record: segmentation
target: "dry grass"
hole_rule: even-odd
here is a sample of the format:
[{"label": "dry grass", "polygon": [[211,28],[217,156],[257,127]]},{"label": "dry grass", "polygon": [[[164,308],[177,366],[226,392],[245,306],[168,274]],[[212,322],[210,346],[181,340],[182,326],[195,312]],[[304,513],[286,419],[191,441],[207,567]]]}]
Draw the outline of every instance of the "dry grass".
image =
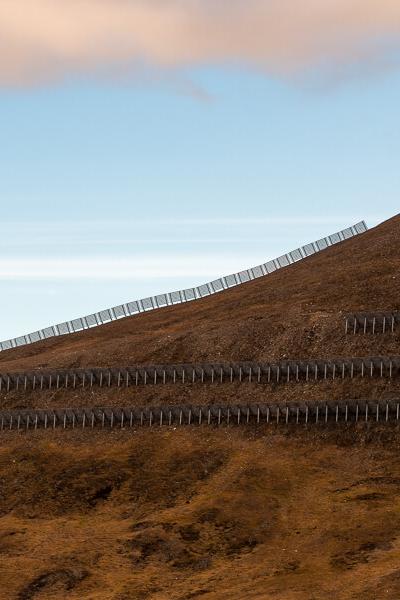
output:
[{"label": "dry grass", "polygon": [[29,436],[5,435],[0,451],[1,508],[0,527],[0,597],[6,599],[150,599],[158,600],[275,598],[280,600],[400,598],[400,468],[397,458],[399,447],[396,429],[366,429],[362,426],[357,429],[302,430],[289,435],[273,430],[205,429],[95,433],[90,439],[78,432],[37,433]]},{"label": "dry grass", "polygon": [[[0,598],[10,600],[187,600],[191,599],[212,600],[375,600],[400,598],[400,477],[398,430],[391,426],[374,428],[359,424],[351,427],[297,429],[207,428],[112,431],[36,431],[28,435],[6,432],[0,439]],[[343,336],[343,311],[399,309],[400,288],[399,263],[400,217],[395,218],[373,231],[280,272],[203,301],[146,314],[94,330],[0,354],[2,372],[44,367],[105,366],[143,362],[180,362],[391,354],[399,354],[399,336]],[[357,380],[275,386],[242,385],[164,386],[122,390],[67,391],[2,395],[3,407],[84,406],[174,403],[242,402],[399,396],[399,382]]]}]

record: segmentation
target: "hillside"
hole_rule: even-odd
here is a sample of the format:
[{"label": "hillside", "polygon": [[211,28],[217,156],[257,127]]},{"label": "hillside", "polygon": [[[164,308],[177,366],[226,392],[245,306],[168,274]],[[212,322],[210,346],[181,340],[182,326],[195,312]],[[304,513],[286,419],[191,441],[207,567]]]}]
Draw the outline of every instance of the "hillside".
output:
[{"label": "hillside", "polygon": [[[355,310],[392,310],[400,308],[399,244],[400,232],[400,215],[365,233],[265,277],[247,283],[219,294],[191,303],[170,307],[128,318],[83,332],[0,353],[0,369],[5,370],[28,369],[41,366],[112,366],[121,364],[234,360],[265,360],[293,356],[321,356],[368,353],[370,344],[361,338],[352,340],[343,336],[342,313]],[[374,354],[380,353],[380,340],[374,340]]]},{"label": "hillside", "polygon": [[[238,360],[267,360],[394,355],[399,354],[398,334],[345,336],[344,331],[344,316],[346,312],[365,310],[395,310],[400,308],[399,244],[400,234],[400,216],[396,216],[375,229],[273,274],[199,301],[153,311],[80,333],[0,353],[0,372],[48,368],[93,367],[123,367],[136,364],[208,362],[228,362]],[[337,380],[326,384],[293,386],[241,386],[229,384],[217,387],[177,386],[154,387],[114,391],[111,396],[107,390],[95,389],[89,393],[84,390],[43,392],[40,396],[33,394],[0,393],[6,406],[48,406],[47,402],[60,406],[100,404],[155,403],[173,397],[176,402],[191,402],[228,401],[239,396],[245,401],[265,399],[266,390],[277,400],[290,400],[300,393],[304,399],[340,398],[377,396],[399,394],[397,380],[382,382],[359,382],[356,387],[348,381]]]},{"label": "hillside", "polygon": [[[2,431],[0,437],[0,598],[6,600],[149,600],[327,600],[396,600],[400,597],[399,428],[396,424],[360,424],[290,427],[259,426],[108,430]],[[400,310],[400,215],[368,232],[276,273],[203,300],[144,314],[71,336],[53,339],[0,354],[0,372],[13,372],[33,369],[87,366],[125,366],[138,363],[169,363],[381,355],[400,355],[399,334],[345,336],[343,314],[350,311]],[[101,406],[179,402],[197,403],[278,400],[400,397],[399,379],[355,379],[275,385],[239,384],[161,386],[16,392],[1,391],[2,407]]]},{"label": "hillside", "polygon": [[0,457],[1,496],[0,535],[0,598],[22,600],[98,599],[103,600],[223,600],[255,599],[302,600],[398,599],[400,592],[399,560],[400,550],[398,430],[357,430],[293,432],[289,436],[269,430],[224,429],[220,430],[143,431],[83,434],[76,431],[22,435],[6,434],[1,438]]}]

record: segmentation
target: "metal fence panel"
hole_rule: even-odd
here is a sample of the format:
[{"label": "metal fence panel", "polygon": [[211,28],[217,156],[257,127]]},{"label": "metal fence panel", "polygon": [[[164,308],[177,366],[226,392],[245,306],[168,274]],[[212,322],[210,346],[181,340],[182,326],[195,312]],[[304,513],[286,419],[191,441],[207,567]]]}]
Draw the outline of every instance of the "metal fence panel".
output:
[{"label": "metal fence panel", "polygon": [[296,262],[303,259],[303,256],[300,249],[296,249],[292,251],[289,254],[290,257],[293,262]]},{"label": "metal fence panel", "polygon": [[264,263],[264,267],[267,273],[268,274],[269,274],[277,270],[277,267],[274,261],[273,260],[267,261],[269,262]]},{"label": "metal fence panel", "polygon": [[116,318],[121,318],[126,316],[126,312],[123,305],[120,305],[113,307],[113,309],[112,309]]},{"label": "metal fence panel", "polygon": [[320,251],[325,249],[328,247],[328,243],[326,238],[323,238],[315,242],[315,244]]},{"label": "metal fence panel", "polygon": [[167,306],[168,304],[168,299],[166,294],[161,294],[156,296],[155,295],[154,299],[157,306],[160,307]]},{"label": "metal fence panel", "polygon": [[338,233],[336,233],[331,235],[330,234],[329,239],[330,243],[333,245],[340,242],[341,240],[340,234]]},{"label": "metal fence panel", "polygon": [[194,288],[190,288],[183,290],[181,293],[186,301],[190,301],[196,299],[196,295],[195,290]]},{"label": "metal fence panel", "polygon": [[90,314],[92,315],[87,315],[85,318],[88,325],[88,327],[92,327],[98,325],[95,314]]},{"label": "metal fence panel", "polygon": [[288,259],[287,255],[282,255],[276,259],[276,261],[281,268],[284,267],[288,266],[290,263],[289,259]]},{"label": "metal fence panel", "polygon": [[348,239],[354,236],[353,232],[351,227],[350,227],[341,231],[341,233],[344,239]]},{"label": "metal fence panel", "polygon": [[56,327],[60,335],[64,335],[70,333],[67,322],[63,322],[65,323],[57,324],[57,326]]},{"label": "metal fence panel", "polygon": [[243,283],[248,282],[251,278],[248,270],[245,270],[238,273],[237,272],[237,277],[238,277],[241,283]]},{"label": "metal fence panel", "polygon": [[32,344],[33,343],[41,340],[40,333],[41,332],[37,331],[30,334],[29,333],[29,337]]},{"label": "metal fence panel", "polygon": [[112,320],[112,316],[109,309],[104,309],[106,310],[99,311],[98,315],[103,323],[108,322]]},{"label": "metal fence panel", "polygon": [[79,318],[71,320],[70,324],[74,332],[83,330],[84,328],[83,322],[81,318]]},{"label": "metal fence panel", "polygon": [[357,234],[361,234],[366,232],[367,230],[366,222],[362,221],[353,226],[353,227]]},{"label": "metal fence panel", "polygon": [[237,285],[238,285],[238,283],[234,274],[232,274],[224,277],[225,282],[227,287],[233,287]]},{"label": "metal fence panel", "polygon": [[310,256],[316,253],[317,251],[313,243],[308,243],[310,244],[307,244],[302,247],[303,253],[304,253],[306,257]]},{"label": "metal fence panel", "polygon": [[181,296],[179,291],[173,291],[175,292],[170,292],[170,297],[172,305],[173,304],[181,303],[182,301]]},{"label": "metal fence panel", "polygon": [[50,327],[45,328],[42,330],[41,331],[43,338],[47,339],[48,338],[56,336],[53,328],[52,326]]},{"label": "metal fence panel", "polygon": [[146,298],[140,300],[142,301],[140,301],[145,311],[149,310],[154,309],[154,306],[152,297],[148,297]]},{"label": "metal fence panel", "polygon": [[128,313],[131,315],[134,315],[140,312],[140,310],[139,305],[137,301],[130,301],[132,302],[128,302],[126,306],[127,306]]},{"label": "metal fence panel", "polygon": [[16,338],[15,339],[15,345],[18,346],[26,345],[26,341],[25,336],[21,336]]},{"label": "metal fence panel", "polygon": [[264,276],[265,274],[261,265],[254,267],[251,270],[250,268],[253,278],[258,278]]},{"label": "metal fence panel", "polygon": [[205,284],[198,286],[196,289],[200,297],[202,297],[210,295],[210,291],[207,284]]},{"label": "metal fence panel", "polygon": [[225,290],[222,279],[218,279],[211,282],[210,281],[210,285],[214,292],[218,292],[223,290],[224,288]]}]

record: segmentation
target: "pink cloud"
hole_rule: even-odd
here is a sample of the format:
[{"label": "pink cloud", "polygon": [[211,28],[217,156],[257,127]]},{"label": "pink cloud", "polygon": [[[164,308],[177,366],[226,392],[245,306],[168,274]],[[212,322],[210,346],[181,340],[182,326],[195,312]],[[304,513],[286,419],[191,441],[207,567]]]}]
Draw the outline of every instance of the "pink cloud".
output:
[{"label": "pink cloud", "polygon": [[386,42],[400,39],[400,2],[395,0],[207,0],[0,0],[0,86],[32,85],[59,79],[71,74],[94,74],[125,70],[135,73],[135,65],[146,64],[156,68],[166,69],[199,64],[231,63],[248,65],[283,76],[296,75],[323,64],[336,66],[362,62],[380,64],[380,58],[387,49]]}]

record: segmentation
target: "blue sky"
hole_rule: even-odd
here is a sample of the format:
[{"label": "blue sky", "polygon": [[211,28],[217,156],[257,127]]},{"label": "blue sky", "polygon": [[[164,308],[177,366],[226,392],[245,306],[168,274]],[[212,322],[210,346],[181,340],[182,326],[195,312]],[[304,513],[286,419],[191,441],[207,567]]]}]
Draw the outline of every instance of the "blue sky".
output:
[{"label": "blue sky", "polygon": [[0,89],[0,194],[1,219],[0,258],[0,339],[5,339],[139,297],[189,286],[259,263],[364,218],[371,226],[399,212],[400,157],[400,74],[396,68],[328,78],[321,68],[304,77],[292,77],[243,66],[210,64],[187,66],[173,75],[115,79],[82,75],[26,86],[3,85]]}]

